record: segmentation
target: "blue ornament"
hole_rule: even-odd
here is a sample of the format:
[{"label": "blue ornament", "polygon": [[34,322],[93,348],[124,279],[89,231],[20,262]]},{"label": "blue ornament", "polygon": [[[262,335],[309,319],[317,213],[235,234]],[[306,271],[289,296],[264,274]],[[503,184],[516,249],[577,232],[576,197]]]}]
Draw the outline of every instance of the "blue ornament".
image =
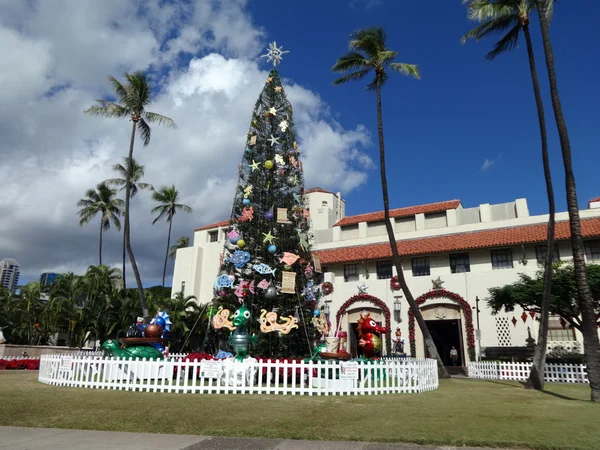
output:
[{"label": "blue ornament", "polygon": [[277,249],[275,245],[273,244],[272,244],[268,247],[268,251],[271,253],[275,253]]},{"label": "blue ornament", "polygon": [[238,245],[237,244],[240,239],[240,238],[241,237],[238,236],[234,237],[230,239],[230,243],[234,245]]},{"label": "blue ornament", "polygon": [[162,317],[158,317],[157,319],[156,317],[155,323],[160,326],[164,329],[165,325],[165,319]]},{"label": "blue ornament", "polygon": [[251,257],[250,253],[246,251],[235,250],[230,260],[236,268],[240,268],[250,261]]},{"label": "blue ornament", "polygon": [[214,284],[214,288],[216,289],[225,288],[229,288],[233,287],[234,280],[227,275],[223,274],[225,275],[220,275],[216,280]]},{"label": "blue ornament", "polygon": [[313,314],[315,317],[319,317],[320,315],[320,310],[316,309],[313,312]]},{"label": "blue ornament", "polygon": [[249,206],[251,203],[250,199],[246,198],[244,198],[243,201],[243,205],[245,206]]}]

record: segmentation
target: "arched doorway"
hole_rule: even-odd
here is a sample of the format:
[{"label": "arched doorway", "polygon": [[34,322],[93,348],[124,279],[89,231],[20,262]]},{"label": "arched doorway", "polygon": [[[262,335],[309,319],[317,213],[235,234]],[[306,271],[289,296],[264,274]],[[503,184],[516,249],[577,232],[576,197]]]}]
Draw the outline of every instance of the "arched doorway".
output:
[{"label": "arched doorway", "polygon": [[336,329],[338,328],[342,317],[351,306],[357,302],[367,302],[371,303],[381,310],[381,311],[385,320],[385,325],[387,332],[385,342],[387,355],[391,354],[391,320],[390,311],[387,305],[383,301],[376,297],[366,294],[359,294],[350,298],[341,306],[336,315]]},{"label": "arched doorway", "polygon": [[[416,299],[416,303],[419,307],[429,300],[436,299],[447,299],[453,301],[459,306],[464,318],[464,327],[466,331],[467,348],[470,361],[475,359],[475,343],[474,330],[472,318],[472,309],[468,302],[459,295],[442,288],[443,289],[434,289],[427,292]],[[411,309],[409,309],[409,337],[411,353],[413,357],[416,355],[415,328],[415,319]]]}]

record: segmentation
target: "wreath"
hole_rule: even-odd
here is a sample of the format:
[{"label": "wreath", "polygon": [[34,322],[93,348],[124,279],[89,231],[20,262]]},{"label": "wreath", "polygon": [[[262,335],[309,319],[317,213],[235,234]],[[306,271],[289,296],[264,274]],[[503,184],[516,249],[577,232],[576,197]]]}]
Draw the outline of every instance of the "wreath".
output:
[{"label": "wreath", "polygon": [[401,289],[401,284],[398,276],[395,276],[391,278],[390,284],[390,288],[395,291],[397,291]]},{"label": "wreath", "polygon": [[333,284],[330,282],[324,282],[321,288],[323,295],[330,295],[334,290]]}]

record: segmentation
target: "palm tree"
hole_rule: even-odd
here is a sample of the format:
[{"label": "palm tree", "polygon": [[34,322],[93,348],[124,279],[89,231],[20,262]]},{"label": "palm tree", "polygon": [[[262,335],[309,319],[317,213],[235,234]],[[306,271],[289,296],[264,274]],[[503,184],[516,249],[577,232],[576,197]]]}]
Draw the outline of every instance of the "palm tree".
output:
[{"label": "palm tree", "polygon": [[588,279],[585,262],[585,254],[580,222],[575,179],[572,166],[571,149],[566,122],[562,109],[554,64],[554,58],[549,31],[549,20],[554,0],[535,0],[540,21],[542,38],[549,81],[552,104],[560,142],[565,172],[565,180],[567,203],[569,218],[574,269],[579,307],[582,315],[582,333],[584,337],[584,350],[591,393],[591,401],[600,402],[600,345],[594,308],[594,302]]},{"label": "palm tree", "polygon": [[[138,164],[134,158],[131,162],[132,169],[130,181],[130,198],[133,198],[137,194],[139,189],[151,189],[154,187],[151,184],[140,182],[144,175],[144,166]],[[120,178],[113,178],[105,181],[110,185],[120,186],[122,190],[126,189],[127,170],[128,164],[128,159],[124,157],[125,166],[118,163],[113,166],[113,170],[117,172],[120,176]],[[124,232],[123,236],[122,261],[123,290],[126,290],[126,236]]]},{"label": "palm tree", "polygon": [[175,245],[170,248],[169,253],[169,258],[174,259],[175,259],[176,255],[178,249],[190,247],[190,242],[191,240],[189,236],[182,236],[178,238],[177,239]]},{"label": "palm tree", "polygon": [[344,84],[350,81],[362,80],[367,75],[374,73],[375,77],[366,87],[370,90],[375,90],[377,102],[378,133],[380,152],[380,165],[385,221],[388,237],[390,242],[393,259],[404,294],[410,306],[422,332],[426,347],[432,357],[437,359],[439,373],[441,377],[448,378],[449,376],[438,353],[427,326],[411,292],[408,287],[403,272],[399,252],[390,219],[388,190],[387,185],[382,113],[381,90],[388,78],[386,68],[419,79],[420,73],[418,66],[410,64],[393,62],[398,53],[390,50],[386,47],[386,34],[382,27],[357,30],[350,35],[349,48],[350,52],[340,57],[332,68],[334,72],[346,73],[347,74],[335,80],[334,85]]},{"label": "palm tree", "polygon": [[86,191],[85,198],[79,200],[77,206],[81,208],[78,212],[80,219],[80,227],[89,223],[99,212],[101,217],[100,224],[99,247],[99,264],[102,265],[102,253],[103,231],[110,229],[111,221],[118,231],[121,227],[119,218],[123,209],[123,200],[116,198],[116,190],[109,187],[103,182],[97,185],[96,189],[90,189]]},{"label": "palm tree", "polygon": [[153,190],[152,199],[160,204],[152,209],[152,213],[158,213],[158,215],[153,221],[153,225],[164,216],[169,224],[167,244],[163,270],[162,283],[163,288],[165,284],[166,270],[170,249],[170,243],[173,218],[177,211],[183,211],[187,213],[191,213],[193,209],[186,205],[178,203],[179,199],[179,193],[173,184],[172,187],[162,186],[159,191]]},{"label": "palm tree", "polygon": [[[116,118],[128,117],[132,122],[132,127],[127,165],[126,180],[131,180],[133,171],[132,163],[136,129],[138,129],[144,146],[149,145],[151,138],[151,132],[150,123],[169,126],[176,129],[174,121],[170,118],[160,114],[147,111],[146,107],[151,104],[153,99],[150,85],[144,73],[136,72],[132,74],[125,73],[126,84],[124,85],[112,76],[108,76],[119,102],[113,102],[105,100],[97,100],[98,105],[92,106],[84,111],[84,113],[97,116]],[[140,298],[144,319],[149,319],[149,313],[145,299],[143,285],[131,246],[130,229],[129,205],[131,196],[131,185],[127,182],[125,200],[125,227],[126,245],[132,267],[140,293]]]},{"label": "palm tree", "polygon": [[[541,152],[549,209],[546,255],[544,266],[544,279],[540,325],[538,333],[538,339],[530,374],[525,387],[541,390],[544,386],[544,370],[546,358],[548,328],[552,283],[552,271],[555,223],[555,203],[551,173],[549,161],[545,115],[529,27],[531,10],[535,7],[531,0],[480,0],[470,3],[468,17],[481,23],[462,37],[463,44],[469,37],[478,40],[492,34],[501,32],[503,36],[495,45],[494,49],[486,55],[486,59],[492,60],[501,54],[514,49],[517,45],[521,32],[525,38],[531,76],[537,111],[541,142]],[[469,0],[463,0],[464,4]]]}]

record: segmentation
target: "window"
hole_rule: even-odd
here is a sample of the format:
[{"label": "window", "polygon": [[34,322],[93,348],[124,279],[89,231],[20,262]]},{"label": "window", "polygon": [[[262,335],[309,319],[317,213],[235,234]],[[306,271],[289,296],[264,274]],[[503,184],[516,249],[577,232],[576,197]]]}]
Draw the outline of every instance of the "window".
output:
[{"label": "window", "polygon": [[181,293],[183,297],[185,293],[185,283],[186,285],[185,281],[182,281],[181,284]]},{"label": "window", "polygon": [[217,242],[218,240],[218,230],[214,230],[216,231],[209,231],[208,236],[209,238],[209,242]]},{"label": "window", "polygon": [[492,266],[494,270],[503,269],[508,269],[513,268],[513,258],[511,249],[502,249],[498,250],[492,250],[491,252]]},{"label": "window", "polygon": [[600,240],[595,240],[589,241],[584,242],[585,253],[586,257],[588,263],[600,261]]},{"label": "window", "polygon": [[417,257],[412,259],[412,270],[413,276],[430,276],[430,262],[428,257]]},{"label": "window", "polygon": [[350,264],[348,265],[344,265],[344,278],[346,282],[358,280],[359,276],[358,275],[358,269],[357,264]]},{"label": "window", "polygon": [[548,341],[575,341],[576,339],[574,330],[568,328],[568,324],[564,329],[560,323],[560,319],[554,318],[549,318]]},{"label": "window", "polygon": [[451,254],[449,255],[451,271],[453,273],[461,273],[470,272],[470,266],[469,253],[458,253],[456,254]]},{"label": "window", "polygon": [[326,201],[322,201],[322,207],[328,207],[328,202]]},{"label": "window", "polygon": [[[543,244],[543,245],[535,245],[536,256],[537,262],[539,267],[543,267],[545,263],[547,245]],[[556,262],[560,260],[559,250],[557,245],[555,243],[553,253],[553,262]]]},{"label": "window", "polygon": [[321,269],[323,274],[328,272],[328,267],[326,266],[322,266],[322,268]]},{"label": "window", "polygon": [[380,279],[388,279],[392,278],[392,262],[391,260],[388,260],[384,261],[376,261],[377,278]]}]

